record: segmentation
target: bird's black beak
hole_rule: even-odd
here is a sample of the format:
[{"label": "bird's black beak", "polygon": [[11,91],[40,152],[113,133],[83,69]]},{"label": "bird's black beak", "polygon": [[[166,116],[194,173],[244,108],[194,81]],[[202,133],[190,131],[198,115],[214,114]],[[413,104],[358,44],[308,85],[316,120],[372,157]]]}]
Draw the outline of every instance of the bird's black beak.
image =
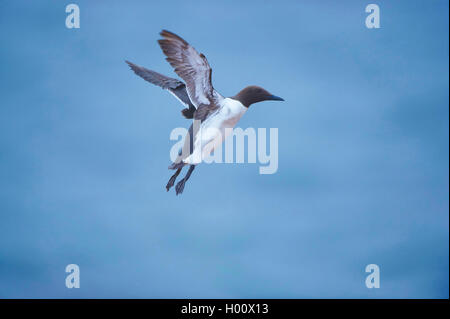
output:
[{"label": "bird's black beak", "polygon": [[282,101],[284,101],[284,99],[280,97],[274,95],[270,95],[272,96],[269,96],[267,100]]}]

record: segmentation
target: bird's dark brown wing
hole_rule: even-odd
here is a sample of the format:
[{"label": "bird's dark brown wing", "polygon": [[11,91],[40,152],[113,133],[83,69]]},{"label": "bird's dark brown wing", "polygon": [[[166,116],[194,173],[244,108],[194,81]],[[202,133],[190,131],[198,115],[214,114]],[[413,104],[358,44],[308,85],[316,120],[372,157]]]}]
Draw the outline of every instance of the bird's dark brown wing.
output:
[{"label": "bird's dark brown wing", "polygon": [[219,108],[220,102],[223,98],[220,94],[215,91],[212,85],[211,76],[212,70],[206,58],[203,54],[199,54],[196,50],[183,39],[175,34],[165,30],[159,34],[164,38],[158,41],[164,53],[167,57],[166,59],[174,69],[177,74],[186,82],[186,88],[190,99],[196,108],[199,115],[194,115],[195,118],[200,117],[204,118],[213,111]]},{"label": "bird's dark brown wing", "polygon": [[183,117],[189,118],[193,118],[194,114],[196,110],[190,99],[188,94],[186,90],[186,85],[182,82],[176,79],[168,77],[156,72],[137,65],[128,61],[125,61],[136,74],[141,77],[145,80],[151,83],[169,91],[172,94],[184,105],[188,108],[182,110]]}]

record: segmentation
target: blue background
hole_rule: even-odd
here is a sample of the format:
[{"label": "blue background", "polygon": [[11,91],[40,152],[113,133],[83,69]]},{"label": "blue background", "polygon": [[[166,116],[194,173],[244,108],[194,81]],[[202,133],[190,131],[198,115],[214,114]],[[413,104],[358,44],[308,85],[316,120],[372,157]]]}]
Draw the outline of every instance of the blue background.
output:
[{"label": "blue background", "polygon": [[[67,1],[0,1],[1,72],[0,143],[0,298],[93,297],[158,298],[241,298],[449,298],[449,90],[448,1],[376,1],[381,10],[381,29],[365,28],[365,7],[371,1],[160,1],[76,1],[81,11],[81,29],[65,28]],[[256,83],[287,101],[254,104],[240,122],[240,127],[275,127],[279,129],[279,169],[276,175],[258,175],[258,164],[222,165],[202,165],[196,169],[181,197],[166,191],[172,128],[190,125],[180,114],[181,107],[172,96],[135,76],[124,63],[125,59],[174,77],[156,41],[163,27],[181,35],[206,55],[213,69],[213,85],[223,96],[231,96],[247,85]],[[381,268],[381,289],[365,288],[365,265],[375,263]],[[81,268],[81,289],[65,288],[65,267],[72,262]]]}]

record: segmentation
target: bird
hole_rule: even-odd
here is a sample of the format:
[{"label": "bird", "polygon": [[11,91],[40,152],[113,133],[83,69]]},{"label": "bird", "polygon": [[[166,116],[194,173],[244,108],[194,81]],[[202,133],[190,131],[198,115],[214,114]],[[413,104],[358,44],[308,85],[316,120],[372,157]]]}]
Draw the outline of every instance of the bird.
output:
[{"label": "bird", "polygon": [[[182,194],[186,183],[197,165],[201,163],[204,156],[213,152],[223,141],[226,137],[226,129],[232,129],[252,104],[264,101],[285,101],[280,97],[272,94],[260,86],[252,85],[246,87],[233,96],[225,97],[216,91],[212,84],[212,70],[205,55],[199,52],[181,37],[167,30],[162,30],[159,35],[163,38],[158,40],[159,45],[166,57],[167,62],[172,66],[175,72],[183,81],[172,78],[125,60],[134,73],[149,82],[166,90],[179,100],[185,107],[181,112],[185,118],[193,121],[185,138],[184,144],[176,159],[168,168],[175,171],[166,185],[166,190],[169,191],[184,167],[189,166],[187,173],[175,186],[176,195]],[[211,134],[198,134],[207,130],[212,127]]]}]

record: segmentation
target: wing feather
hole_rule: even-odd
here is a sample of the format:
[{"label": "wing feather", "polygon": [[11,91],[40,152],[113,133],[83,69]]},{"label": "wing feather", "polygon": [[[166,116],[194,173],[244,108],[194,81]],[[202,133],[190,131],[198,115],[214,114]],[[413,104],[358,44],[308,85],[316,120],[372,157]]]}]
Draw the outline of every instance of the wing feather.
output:
[{"label": "wing feather", "polygon": [[186,85],[182,82],[176,79],[171,78],[154,71],[145,68],[137,65],[128,61],[125,61],[136,74],[141,77],[145,80],[164,89],[168,91],[178,99],[183,105],[187,107],[181,111],[184,117],[189,118],[193,118],[194,113],[196,109],[192,103],[186,90]]},{"label": "wing feather", "polygon": [[[190,99],[197,109],[198,115],[193,116],[202,120],[208,116],[211,112],[219,108],[220,102],[223,98],[219,93],[214,90],[211,77],[212,71],[206,58],[203,54],[199,54],[192,46],[179,36],[169,31],[164,30],[159,34],[164,38],[158,41],[162,50],[167,57],[166,59],[174,69],[177,74],[186,82],[186,89]],[[200,112],[201,108],[204,110]]]}]

